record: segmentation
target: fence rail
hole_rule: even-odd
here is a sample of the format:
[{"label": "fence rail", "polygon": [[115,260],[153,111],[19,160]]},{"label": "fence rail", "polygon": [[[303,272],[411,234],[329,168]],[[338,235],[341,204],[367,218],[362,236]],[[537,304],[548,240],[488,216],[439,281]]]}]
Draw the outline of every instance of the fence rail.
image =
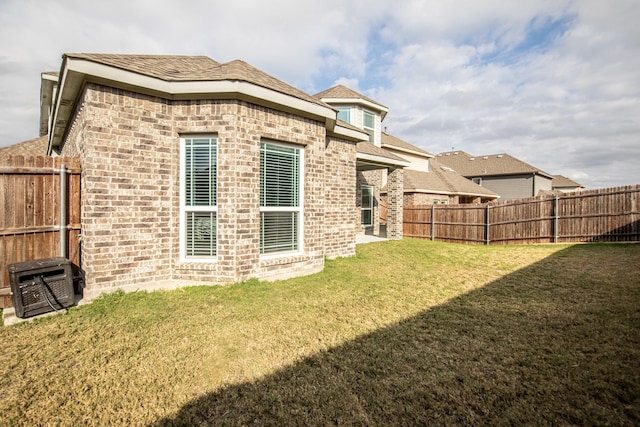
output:
[{"label": "fence rail", "polygon": [[640,185],[562,194],[560,195],[476,205],[428,205],[404,207],[404,236],[443,241],[482,244],[547,243],[640,241]]},{"label": "fence rail", "polygon": [[0,307],[4,308],[13,305],[8,290],[10,283],[8,266],[13,263],[57,256],[73,257],[72,262],[79,266],[79,254],[77,250],[80,236],[80,164],[78,158],[33,156],[1,156],[0,161],[0,200],[4,200],[4,207],[0,216]]}]

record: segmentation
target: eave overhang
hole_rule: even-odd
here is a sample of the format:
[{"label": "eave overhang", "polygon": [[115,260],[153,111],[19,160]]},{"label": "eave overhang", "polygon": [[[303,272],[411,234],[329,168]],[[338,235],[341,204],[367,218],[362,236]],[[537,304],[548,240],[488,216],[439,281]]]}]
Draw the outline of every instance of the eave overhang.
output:
[{"label": "eave overhang", "polygon": [[[49,134],[49,154],[61,148],[82,91],[87,83],[94,83],[173,100],[212,99],[238,99],[324,122],[327,130],[335,131],[337,114],[333,109],[289,95],[243,80],[168,81],[94,62],[65,56],[61,68],[59,83]],[[351,133],[341,129],[337,132],[349,134]]]}]

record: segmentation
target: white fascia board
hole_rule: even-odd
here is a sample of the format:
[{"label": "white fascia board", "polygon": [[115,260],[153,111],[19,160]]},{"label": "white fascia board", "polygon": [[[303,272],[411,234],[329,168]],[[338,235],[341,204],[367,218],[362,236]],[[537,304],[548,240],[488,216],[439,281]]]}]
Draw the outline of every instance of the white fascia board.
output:
[{"label": "white fascia board", "polygon": [[340,126],[336,124],[332,132],[335,136],[344,137],[351,139],[355,139],[361,141],[368,141],[369,135],[365,132],[352,129]]},{"label": "white fascia board", "polygon": [[419,189],[414,189],[412,190],[406,190],[406,191],[418,193],[435,194],[449,195],[468,196],[473,196],[489,198],[487,197],[496,198],[499,196],[487,195],[489,194],[482,194],[465,192],[461,192],[453,191],[455,192],[439,190]]},{"label": "white fascia board", "polygon": [[234,80],[204,81],[168,81],[81,59],[67,58],[67,69],[76,72],[104,79],[118,82],[122,84],[139,87],[173,96],[180,95],[185,95],[225,93],[236,93],[259,99],[265,100],[271,103],[282,105],[300,111],[311,113],[312,115],[335,120],[336,114],[333,109],[312,103],[308,101],[288,95],[244,81]]},{"label": "white fascia board", "polygon": [[411,163],[403,160],[397,160],[385,157],[374,155],[362,153],[356,153],[356,160],[369,161],[376,164],[391,165],[391,166],[406,167]]},{"label": "white fascia board", "polygon": [[402,148],[395,146],[387,144],[382,144],[382,147],[391,151],[397,151],[422,157],[429,159],[435,157],[432,155],[423,153],[415,151],[408,149]]},{"label": "white fascia board", "polygon": [[382,115],[385,116],[388,112],[388,108],[361,98],[321,98],[322,101],[328,104],[359,104],[383,113]]}]

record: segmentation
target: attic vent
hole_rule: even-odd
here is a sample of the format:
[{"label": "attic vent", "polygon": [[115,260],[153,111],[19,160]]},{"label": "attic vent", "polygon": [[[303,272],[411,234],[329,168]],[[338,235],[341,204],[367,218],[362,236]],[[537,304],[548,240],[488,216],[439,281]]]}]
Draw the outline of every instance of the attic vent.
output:
[{"label": "attic vent", "polygon": [[452,172],[453,172],[453,169],[449,167],[443,166],[441,166],[441,169],[445,171]]},{"label": "attic vent", "polygon": [[474,157],[470,157],[469,160],[472,161],[476,159]]},{"label": "attic vent", "polygon": [[458,155],[460,153],[456,151],[457,152],[452,153],[455,155]]},{"label": "attic vent", "polygon": [[501,154],[496,156],[499,158],[502,158],[504,156]]},{"label": "attic vent", "polygon": [[488,156],[483,156],[483,159],[486,159],[484,160],[488,159]]}]

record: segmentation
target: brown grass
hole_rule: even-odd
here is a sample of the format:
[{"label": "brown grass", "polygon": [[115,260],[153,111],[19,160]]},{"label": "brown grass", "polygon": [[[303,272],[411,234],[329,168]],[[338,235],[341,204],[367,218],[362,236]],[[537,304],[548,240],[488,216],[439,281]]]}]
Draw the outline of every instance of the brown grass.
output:
[{"label": "brown grass", "polygon": [[556,424],[638,425],[640,413],[640,244],[481,247],[408,240],[358,246],[357,257],[329,261],[324,272],[308,277],[272,283],[254,281],[227,287],[197,287],[180,291],[110,295],[66,314],[31,324],[1,329],[0,378],[1,425],[248,425],[273,425]]}]

